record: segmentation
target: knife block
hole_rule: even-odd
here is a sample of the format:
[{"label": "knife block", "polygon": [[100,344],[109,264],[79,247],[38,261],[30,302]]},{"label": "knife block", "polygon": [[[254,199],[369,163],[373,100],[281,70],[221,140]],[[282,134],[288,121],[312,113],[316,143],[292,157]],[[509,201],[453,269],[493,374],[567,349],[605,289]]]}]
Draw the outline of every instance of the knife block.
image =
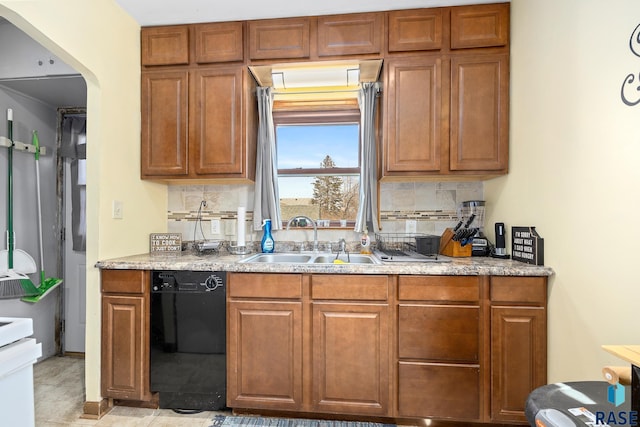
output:
[{"label": "knife block", "polygon": [[472,244],[468,243],[467,245],[463,246],[458,241],[454,241],[453,238],[455,234],[451,228],[446,228],[441,237],[440,248],[440,254],[447,256],[454,257],[470,257],[472,254]]}]

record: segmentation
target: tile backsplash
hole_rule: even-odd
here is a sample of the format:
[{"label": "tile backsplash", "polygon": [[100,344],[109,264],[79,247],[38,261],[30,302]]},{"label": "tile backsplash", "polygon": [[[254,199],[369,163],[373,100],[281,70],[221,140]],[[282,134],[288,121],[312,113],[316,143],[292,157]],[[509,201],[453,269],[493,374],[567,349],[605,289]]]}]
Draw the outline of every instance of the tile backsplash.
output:
[{"label": "tile backsplash", "polygon": [[[252,231],[253,191],[253,184],[231,184],[229,185],[190,185],[169,187],[168,210],[168,231],[182,233],[183,241],[210,239],[220,239],[233,241],[236,237],[236,224],[237,210],[239,206],[246,208],[246,238],[247,242],[258,241],[262,238],[262,231]],[[457,222],[457,208],[459,203],[468,200],[483,200],[483,184],[480,180],[469,182],[425,182],[381,183],[380,187],[381,231],[387,233],[405,233],[407,220],[416,220],[416,233],[441,235],[445,228],[454,226]],[[358,241],[359,235],[351,230],[339,229],[319,229],[318,240],[327,242],[338,241],[341,237],[348,241]],[[277,230],[274,236],[276,240],[286,240],[297,241],[314,239],[309,231]],[[220,234],[212,235],[210,219],[220,219]],[[201,222],[196,221],[202,200],[207,203],[200,211]]]}]

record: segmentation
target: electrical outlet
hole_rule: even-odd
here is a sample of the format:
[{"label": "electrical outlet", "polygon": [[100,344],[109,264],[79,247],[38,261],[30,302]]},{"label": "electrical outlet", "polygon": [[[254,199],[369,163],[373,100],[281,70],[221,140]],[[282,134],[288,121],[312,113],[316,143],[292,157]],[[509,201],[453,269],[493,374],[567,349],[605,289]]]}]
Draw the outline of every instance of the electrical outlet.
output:
[{"label": "electrical outlet", "polygon": [[406,233],[416,233],[417,231],[417,220],[406,220],[406,226],[405,224],[406,229]]},{"label": "electrical outlet", "polygon": [[115,219],[123,219],[123,201],[113,200],[112,205],[112,218]]},{"label": "electrical outlet", "polygon": [[220,219],[216,218],[215,218],[211,220],[211,234],[214,235],[220,235],[221,233],[221,224]]}]

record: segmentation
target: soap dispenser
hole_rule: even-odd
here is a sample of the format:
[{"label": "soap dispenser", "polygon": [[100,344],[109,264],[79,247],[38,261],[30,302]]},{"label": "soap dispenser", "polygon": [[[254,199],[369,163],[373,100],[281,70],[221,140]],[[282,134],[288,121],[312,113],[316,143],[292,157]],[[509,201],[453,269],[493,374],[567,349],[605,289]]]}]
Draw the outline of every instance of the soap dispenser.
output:
[{"label": "soap dispenser", "polygon": [[264,253],[273,253],[274,251],[275,243],[271,231],[272,230],[271,219],[264,219],[262,225],[264,232],[263,237],[261,243],[261,251]]},{"label": "soap dispenser", "polygon": [[368,229],[366,228],[365,227],[363,235],[361,237],[361,248],[360,253],[363,254],[371,254],[371,249],[370,247],[371,243],[370,238],[368,234]]}]

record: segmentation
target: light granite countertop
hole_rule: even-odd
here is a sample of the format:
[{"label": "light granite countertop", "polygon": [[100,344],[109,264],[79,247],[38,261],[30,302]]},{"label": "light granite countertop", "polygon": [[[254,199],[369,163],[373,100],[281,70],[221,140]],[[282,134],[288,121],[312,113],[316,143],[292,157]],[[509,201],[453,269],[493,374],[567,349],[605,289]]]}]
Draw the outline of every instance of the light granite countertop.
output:
[{"label": "light granite countertop", "polygon": [[483,275],[506,276],[550,276],[554,274],[553,269],[545,266],[536,266],[512,260],[505,260],[483,257],[450,258],[442,255],[438,258],[448,262],[385,262],[381,264],[312,264],[262,263],[245,263],[237,262],[256,254],[242,256],[228,254],[225,250],[218,253],[201,255],[191,251],[185,251],[174,255],[156,255],[147,253],[105,260],[97,262],[96,267],[104,269],[167,270],[216,271],[239,272],[288,273],[371,274],[435,275]]}]

